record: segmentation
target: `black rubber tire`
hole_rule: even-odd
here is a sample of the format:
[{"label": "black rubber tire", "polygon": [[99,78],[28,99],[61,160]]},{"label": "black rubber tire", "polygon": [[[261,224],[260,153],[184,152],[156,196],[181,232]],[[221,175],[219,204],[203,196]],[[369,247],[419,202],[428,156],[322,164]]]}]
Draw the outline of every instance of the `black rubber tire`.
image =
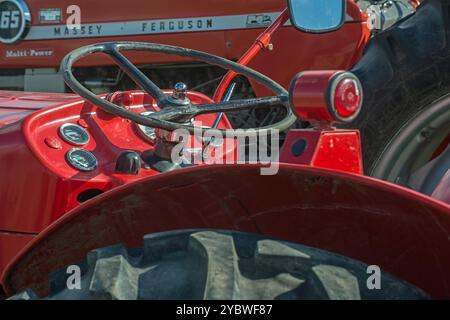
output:
[{"label": "black rubber tire", "polygon": [[[395,128],[396,132],[375,160],[371,168],[370,175],[380,179],[406,186],[408,186],[408,182],[405,179],[407,175],[395,173],[394,167],[398,165],[401,171],[410,171],[414,167],[411,162],[417,162],[421,163],[418,167],[422,167],[430,161],[436,150],[450,134],[450,94],[446,93],[443,97],[439,96],[443,93],[437,92],[435,96],[432,95],[414,105],[415,107],[410,109],[418,113],[405,117],[399,117],[400,119],[407,118],[399,128]],[[428,184],[428,188],[421,188],[416,190],[430,196],[441,179],[450,168],[448,161],[441,165],[439,176],[431,177],[433,182]],[[401,156],[407,150],[408,156]],[[437,96],[438,99],[429,103],[428,101],[435,99]]]},{"label": "black rubber tire", "polygon": [[[398,138],[405,129],[410,124],[423,118],[425,112],[443,101],[449,101],[450,95],[450,87],[437,89],[429,94],[418,97],[419,100],[410,104],[408,108],[404,109],[400,104],[380,104],[375,112],[370,113],[367,118],[370,125],[362,128],[363,136],[362,144],[369,147],[365,148],[366,154],[365,168],[366,174],[380,179],[389,181],[396,184],[398,182],[387,178],[387,173],[380,174],[376,172],[384,171],[380,166],[383,158],[395,156],[387,153],[392,151],[391,146],[398,142]],[[450,134],[450,120],[448,123],[448,134]],[[429,139],[424,136],[424,141]],[[447,108],[450,108],[450,104],[447,104]]]},{"label": "black rubber tire", "polygon": [[372,176],[378,161],[387,147],[409,121],[450,93],[450,0],[429,0],[423,2],[415,14],[399,22],[387,30],[373,37],[365,49],[364,56],[351,70],[361,81],[364,92],[364,105],[359,117],[346,128],[359,128],[361,132],[365,172]]},{"label": "black rubber tire", "polygon": [[[120,245],[95,250],[89,253],[87,260],[79,265],[82,271],[81,290],[68,290],[66,286],[67,275],[64,269],[51,275],[50,279],[52,294],[46,299],[122,299],[126,300],[143,299],[417,299],[429,298],[424,292],[386,273],[381,273],[381,290],[368,290],[366,283],[369,275],[365,264],[339,255],[305,246],[276,240],[259,235],[229,231],[197,230],[182,230],[148,235],[144,237],[144,247],[139,249],[129,249]],[[39,297],[29,290],[11,299],[35,299]]]}]

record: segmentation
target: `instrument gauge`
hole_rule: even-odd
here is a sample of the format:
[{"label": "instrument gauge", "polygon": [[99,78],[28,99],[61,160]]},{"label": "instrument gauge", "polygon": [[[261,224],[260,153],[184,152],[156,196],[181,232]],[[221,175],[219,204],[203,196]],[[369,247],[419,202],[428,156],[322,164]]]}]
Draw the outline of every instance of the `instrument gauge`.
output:
[{"label": "instrument gauge", "polygon": [[90,138],[90,137],[87,131],[82,127],[76,124],[71,124],[67,123],[62,125],[59,130],[61,137],[67,142],[73,145],[77,146],[81,146],[85,145],[89,142]]},{"label": "instrument gauge", "polygon": [[82,149],[75,148],[68,151],[66,155],[66,158],[69,164],[76,169],[86,172],[92,171],[96,169],[98,165],[98,162],[95,156],[90,152],[86,150]]}]

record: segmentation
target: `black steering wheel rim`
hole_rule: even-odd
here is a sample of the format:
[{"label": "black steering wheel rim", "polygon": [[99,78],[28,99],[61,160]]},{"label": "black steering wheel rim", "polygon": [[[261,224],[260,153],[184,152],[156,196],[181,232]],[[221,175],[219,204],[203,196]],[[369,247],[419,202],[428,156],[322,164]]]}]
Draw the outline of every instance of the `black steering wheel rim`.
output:
[{"label": "black steering wheel rim", "polygon": [[[273,130],[285,131],[295,122],[296,118],[289,105],[288,92],[280,85],[266,76],[252,69],[224,58],[196,50],[173,46],[152,43],[130,42],[107,42],[85,46],[74,50],[65,56],[61,64],[61,68],[65,82],[75,93],[108,112],[135,122],[141,125],[173,131],[179,129],[185,129],[194,134],[194,126],[168,120],[181,117],[192,118],[201,114],[224,112],[241,110],[253,107],[261,107],[280,106],[286,108],[286,118],[272,125],[251,129],[260,134],[267,133]],[[148,51],[193,58],[203,62],[230,70],[254,80],[273,91],[277,96],[272,97],[238,100],[216,103],[198,105],[190,104],[189,108],[181,106],[175,106],[169,102],[168,96],[164,95],[161,90],[124,56],[119,51]],[[72,72],[73,64],[80,59],[94,53],[104,53],[112,57],[121,69],[146,92],[155,99],[163,112],[154,113],[148,116],[143,116],[99,97],[83,86],[74,76]],[[246,135],[243,129],[216,129],[225,133],[230,133],[235,136]],[[203,132],[209,128],[196,128],[197,132]]]}]

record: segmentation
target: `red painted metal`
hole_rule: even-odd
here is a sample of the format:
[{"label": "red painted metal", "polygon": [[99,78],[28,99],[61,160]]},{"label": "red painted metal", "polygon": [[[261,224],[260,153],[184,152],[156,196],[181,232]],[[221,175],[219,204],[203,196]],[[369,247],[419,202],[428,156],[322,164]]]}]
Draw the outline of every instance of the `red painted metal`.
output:
[{"label": "red painted metal", "polygon": [[[332,130],[313,129],[309,130],[291,130],[287,136],[280,155],[280,161],[286,163],[308,165],[313,167],[322,168],[358,174],[363,174],[362,148],[361,145],[360,135],[358,130]],[[302,147],[302,151],[297,149]]]},{"label": "red painted metal", "polygon": [[301,72],[294,77],[289,90],[291,105],[298,118],[308,120],[314,123],[318,123],[323,122],[329,125],[337,120],[327,110],[327,100],[326,96],[329,86],[330,80],[340,71],[332,70],[325,70],[323,71],[319,71]]},{"label": "red painted metal", "polygon": [[[348,0],[347,13],[350,18],[343,28],[335,32],[321,35],[313,35],[300,32],[289,26],[281,28],[272,36],[273,51],[263,50],[248,65],[263,73],[287,88],[293,76],[300,70],[337,69],[347,70],[361,57],[362,52],[370,37],[370,31],[366,24],[367,16],[352,0]],[[131,41],[161,43],[196,49],[218,55],[233,60],[238,60],[261,33],[263,26],[252,28],[217,31],[106,37],[97,37],[68,39],[24,41],[11,45],[0,45],[0,57],[8,63],[1,64],[0,68],[16,69],[35,68],[58,68],[60,62],[66,54],[77,48],[97,42],[122,41]],[[130,21],[154,19],[171,19],[193,17],[264,14],[272,12],[282,12],[286,7],[286,0],[261,1],[253,0],[234,2],[227,0],[198,0],[189,3],[178,0],[170,0],[159,3],[131,0],[126,2],[116,1],[114,5],[104,6],[99,12],[97,3],[85,0],[76,2],[82,9],[82,22],[91,24],[124,21]],[[139,65],[195,62],[185,58],[160,54],[144,54],[137,52],[127,52],[129,59]],[[70,0],[35,0],[27,2],[33,17],[39,17],[39,8],[63,8],[63,19],[67,19],[64,9],[73,4]],[[51,56],[16,58],[5,58],[6,52],[11,50],[24,52],[45,47],[52,52]],[[115,65],[111,59],[99,54],[80,60],[76,65],[82,67],[107,66]],[[252,81],[252,85],[257,95],[262,96],[270,94],[268,90]],[[42,25],[38,19],[33,19],[31,28]],[[167,8],[177,8],[168,13]]]},{"label": "red painted metal", "polygon": [[[450,266],[448,235],[450,231],[450,206],[406,189],[361,176],[337,172],[345,171],[359,174],[363,172],[359,132],[350,130],[331,130],[329,125],[337,120],[324,110],[325,93],[330,79],[336,71],[315,72],[315,83],[295,82],[293,88],[293,104],[300,119],[328,124],[326,129],[292,131],[288,136],[280,160],[309,166],[281,164],[280,172],[275,176],[260,176],[260,166],[200,166],[163,174],[143,168],[136,177],[114,173],[115,161],[122,152],[131,149],[140,152],[154,148],[137,134],[135,125],[126,120],[110,115],[73,95],[32,94],[7,92],[0,93],[0,151],[2,179],[0,183],[0,201],[3,205],[0,215],[0,267],[0,272],[22,247],[27,247],[9,266],[2,281],[9,294],[29,286],[43,293],[48,289],[44,273],[80,260],[91,249],[121,242],[134,246],[140,245],[142,234],[166,230],[207,227],[258,232],[336,252],[372,264],[378,264],[385,270],[413,283],[439,298],[450,298],[450,275],[447,271]],[[257,40],[239,62],[261,71],[286,87],[297,70],[324,69],[347,69],[358,60],[369,37],[365,16],[353,1],[348,0],[348,14],[354,19],[340,30],[326,35],[303,34],[290,27],[282,27],[288,18],[286,10]],[[150,41],[180,45],[210,52],[233,59],[237,58],[260,31],[256,29],[161,36],[137,37],[133,41]],[[92,139],[85,147],[99,158],[99,168],[90,173],[80,173],[67,164],[64,155],[72,147],[58,138],[58,127],[65,122],[81,124],[89,133]],[[128,109],[138,112],[158,109],[153,100],[141,92],[118,92],[108,98]],[[99,41],[94,38],[73,41],[61,40],[51,63],[59,62],[63,54],[75,47]],[[85,190],[100,190],[105,194],[81,204],[77,196]],[[226,87],[235,75],[229,72],[218,89],[213,99],[220,100]],[[109,65],[103,58],[95,57],[81,62],[80,66]],[[189,97],[195,104],[213,101],[200,93],[190,92]],[[292,154],[293,147],[301,138],[307,142],[302,154]],[[198,13],[213,9],[200,2],[188,7]],[[134,63],[149,62],[142,54],[129,54]],[[213,123],[216,115],[206,115],[198,118],[207,126]],[[448,180],[444,179],[438,190],[447,200]],[[152,62],[171,62],[180,60],[153,55]],[[267,90],[252,82],[257,95],[266,95]],[[25,49],[40,42],[22,42],[16,47]],[[274,5],[265,6],[262,13],[279,6],[281,0]],[[231,128],[225,116],[219,128]],[[247,7],[242,14],[253,12],[256,7]],[[94,10],[104,20],[109,16]],[[265,50],[272,43],[277,50]],[[26,62],[42,66],[41,61]],[[101,38],[105,41],[121,40]]]},{"label": "red painted metal", "polygon": [[[114,117],[72,95],[33,94],[4,92],[0,98],[0,116],[4,116],[3,123],[11,125],[0,128],[0,157],[10,160],[0,164],[0,170],[6,174],[0,185],[0,199],[6,206],[2,209],[9,214],[0,215],[0,230],[8,230],[18,232],[37,233],[68,211],[79,205],[78,195],[87,190],[99,190],[103,192],[132,181],[157,174],[151,170],[141,170],[139,175],[134,177],[119,175],[114,173],[114,163],[120,153],[131,147],[140,153],[153,147],[138,137],[134,126],[125,120]],[[69,166],[63,157],[72,146],[58,139],[57,129],[64,122],[77,123],[86,128],[93,138],[85,148],[95,154],[99,160],[100,167],[92,173],[80,173]],[[292,37],[293,28],[280,28],[287,20],[286,10],[270,29],[258,38],[257,45],[240,61],[248,63],[262,47],[267,47],[272,40],[271,35],[278,29],[277,37]],[[138,112],[156,107],[151,99],[140,93],[115,93],[110,99]],[[354,20],[354,24],[344,26],[346,43],[360,42],[361,38],[363,19],[360,11],[354,11],[355,5],[350,14]],[[244,34],[236,31],[226,32],[227,43],[238,43],[248,35],[254,38],[258,30]],[[342,56],[337,60],[333,50],[333,60],[347,65],[349,54],[356,54],[354,49],[338,53]],[[109,63],[102,59],[95,58],[78,65],[102,65]],[[210,102],[206,97],[195,93],[190,93],[190,97],[193,102]],[[207,125],[212,123],[214,115],[198,117]],[[141,56],[131,55],[131,59],[137,63],[144,62]],[[24,190],[30,194],[25,201],[11,201],[11,199],[21,200]],[[229,124],[224,117],[219,128],[230,128]],[[208,37],[202,34],[202,42],[213,48],[212,42],[204,41]],[[70,44],[77,47],[87,43],[79,42],[72,40]],[[330,53],[329,48],[323,48],[323,54],[316,53],[317,57]],[[20,43],[17,47],[25,49],[29,43]],[[233,45],[231,54],[241,55]],[[308,42],[313,39],[299,39],[298,43]],[[153,62],[166,62],[152,56]],[[296,32],[297,36],[306,37],[310,36]],[[33,111],[43,109],[28,117]],[[27,212],[27,217],[23,219],[23,212]],[[60,61],[53,56],[52,61]],[[33,185],[29,184],[32,175]],[[348,32],[350,27],[355,32]],[[64,51],[57,50],[57,55]],[[223,56],[227,54],[214,52]],[[7,165],[13,161],[14,166]],[[300,58],[295,61],[306,61]],[[15,63],[9,63],[9,68]],[[289,52],[294,48],[290,47]]]},{"label": "red painted metal", "polygon": [[[336,122],[347,122],[356,117],[360,111],[362,104],[362,89],[358,79],[350,73],[334,70],[325,70],[323,71],[307,71],[298,73],[294,78],[291,83],[289,91],[290,102],[296,115],[301,119],[307,120],[316,125],[329,127]],[[350,81],[350,84],[346,81]]]},{"label": "red painted metal", "polygon": [[[267,50],[271,44],[273,34],[279,30],[289,19],[289,12],[287,7],[272,24],[262,33],[258,37],[254,43],[243,55],[238,61],[238,63],[245,66],[262,50]],[[227,88],[230,84],[232,80],[236,77],[237,73],[233,71],[229,71],[222,79],[216,90],[214,95],[213,100],[217,102],[222,100],[223,97]]]},{"label": "red painted metal", "polygon": [[[25,115],[32,111],[28,105],[45,108],[28,116],[20,122],[15,122],[0,128],[0,171],[2,175],[0,182],[0,202],[2,206],[0,213],[0,230],[28,233],[38,233],[62,215],[80,204],[79,195],[86,190],[99,190],[103,192],[122,184],[156,174],[153,170],[143,168],[136,177],[115,173],[115,162],[121,153],[131,149],[140,153],[155,147],[141,138],[137,131],[136,125],[126,120],[106,113],[94,106],[79,99],[71,102],[41,101],[33,100],[31,94],[26,101],[27,94],[19,99],[9,98],[0,103],[2,114],[10,107],[21,111],[26,109]],[[74,147],[59,138],[58,128],[64,123],[76,123],[81,120],[85,122],[85,126],[91,137],[90,142],[83,148],[92,152],[98,158],[99,166],[94,172],[83,173],[71,167],[65,159],[66,152]],[[134,112],[141,112],[155,108],[153,99],[141,92],[132,92]],[[205,103],[213,101],[200,93],[190,92],[189,97],[193,103]],[[215,119],[215,114],[198,117],[196,121],[202,121],[204,125],[212,125]],[[74,95],[66,96],[62,95],[53,97],[62,101],[73,100]],[[231,128],[225,116],[218,127],[222,128]],[[53,144],[49,146],[49,141],[57,141],[62,145],[56,149]],[[171,90],[165,92],[171,95]]]},{"label": "red painted metal", "polygon": [[[367,14],[361,10],[357,4],[352,0],[347,0],[347,13],[353,21],[345,23],[342,28],[334,32],[323,34],[311,34],[299,32],[293,28],[282,28],[272,35],[273,51],[268,50],[260,51],[248,65],[252,68],[261,72],[279,83],[287,89],[292,79],[299,71],[316,70],[349,70],[361,57],[364,49],[370,38],[371,33],[366,23],[367,19]],[[250,81],[257,96],[267,96],[273,94],[268,89],[259,84],[254,81]]]},{"label": "red painted metal", "polygon": [[31,93],[12,91],[0,91],[0,128],[5,125],[14,123],[29,115],[37,110],[50,107],[79,98],[78,96],[70,94],[35,93]]},{"label": "red painted metal", "polygon": [[21,250],[37,235],[33,234],[21,234],[8,232],[0,231],[0,270],[4,270],[9,262],[13,260],[13,259],[17,254]]},{"label": "red painted metal", "polygon": [[416,8],[419,6],[422,0],[410,0],[409,2]]},{"label": "red painted metal", "polygon": [[[297,74],[292,81],[289,91],[290,105],[298,118],[316,125],[314,129],[292,130],[288,133],[286,140],[281,151],[280,162],[300,164],[359,174],[363,174],[362,148],[359,130],[338,130],[333,127],[333,122],[343,122],[345,117],[354,117],[361,107],[362,97],[362,91],[358,92],[359,98],[353,109],[352,114],[342,115],[338,118],[336,109],[330,110],[336,107],[332,100],[335,99],[335,93],[332,87],[338,88],[343,80],[347,79],[342,71],[328,70],[324,71],[307,71]],[[356,79],[351,79],[359,87],[355,90],[361,90]]]},{"label": "red painted metal", "polygon": [[[349,69],[360,57],[363,49],[370,37],[370,32],[366,25],[367,15],[352,1],[347,1],[348,8],[347,13],[353,19],[353,23],[348,23],[341,29],[333,33],[317,36],[298,32],[293,28],[288,36],[282,33],[287,30],[282,28],[289,19],[288,9],[284,10],[280,15],[257,39],[246,53],[239,59],[239,63],[249,66],[267,75],[287,88],[292,78],[298,70],[327,69]],[[230,83],[237,74],[231,71],[223,78],[216,91],[213,100],[220,101]],[[270,91],[251,80],[252,86],[258,96],[270,95]],[[336,48],[328,48],[327,54],[338,54],[329,60],[323,56],[321,61],[318,57],[324,54],[324,46],[327,41],[332,44],[336,44]],[[344,40],[346,42],[345,46],[355,46],[353,53],[346,53],[346,61],[338,62],[342,60],[343,48]],[[296,38],[301,36],[302,43],[308,50],[295,51]],[[346,39],[340,37],[340,31],[345,28]],[[277,49],[273,50],[267,50],[269,44]],[[291,64],[288,69],[284,64],[287,60]],[[321,43],[314,44],[315,40],[320,39]],[[291,63],[303,63],[296,67]],[[308,56],[303,56],[303,52],[308,52]],[[290,46],[282,45],[289,42]],[[298,54],[295,58],[291,55]],[[312,62],[311,57],[316,57]],[[268,65],[266,61],[272,61]],[[320,67],[315,63],[321,63]],[[306,61],[311,61],[306,65]]]},{"label": "red painted metal", "polygon": [[61,218],[34,239],[8,267],[1,281],[8,295],[29,287],[42,294],[48,292],[48,280],[46,276],[49,272],[80,261],[92,249],[118,243],[125,243],[132,247],[142,245],[142,234],[189,228],[206,228],[229,229],[260,233],[338,253],[364,262],[371,265],[376,264],[384,271],[389,272],[423,289],[436,298],[450,298],[450,243],[448,239],[450,232],[450,206],[416,192],[371,178],[298,165],[281,164],[278,174],[273,176],[261,176],[259,165],[198,166],[146,178],[117,188],[85,203]]},{"label": "red painted metal", "polygon": [[62,148],[62,144],[59,138],[58,138],[54,136],[49,136],[44,139],[45,144],[51,148],[56,149],[60,149]]},{"label": "red painted metal", "polygon": [[450,143],[450,133],[443,141],[436,150],[432,156],[431,160],[436,158],[437,157],[449,147]]}]

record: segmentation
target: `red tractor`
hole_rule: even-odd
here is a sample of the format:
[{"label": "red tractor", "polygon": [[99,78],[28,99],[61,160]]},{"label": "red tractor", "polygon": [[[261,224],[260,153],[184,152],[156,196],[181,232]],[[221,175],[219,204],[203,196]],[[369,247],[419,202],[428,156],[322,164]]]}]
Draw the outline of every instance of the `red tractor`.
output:
[{"label": "red tractor", "polygon": [[[326,298],[337,299],[450,298],[450,254],[448,240],[450,229],[449,121],[450,101],[447,92],[450,27],[448,1],[424,1],[415,13],[373,36],[349,72],[336,70],[304,71],[293,77],[287,93],[285,86],[246,65],[272,52],[257,53],[270,45],[289,18],[294,28],[306,37],[330,37],[350,27],[365,30],[362,21],[348,22],[345,17],[356,8],[353,1],[290,1],[288,6],[237,63],[223,57],[191,49],[151,43],[115,41],[90,44],[66,54],[60,65],[66,84],[77,94],[45,94],[2,92],[3,125],[0,129],[1,184],[0,241],[0,264],[4,291],[9,296],[31,288],[17,297],[146,299],[157,298]],[[229,69],[212,99],[179,83],[171,90],[162,90],[131,62],[127,51],[144,51],[175,56]],[[208,160],[221,145],[205,134],[211,129],[224,135],[227,147],[221,156],[235,160],[242,156],[238,139],[252,133],[260,137],[289,129],[298,118],[312,127],[289,130],[283,144],[275,176],[260,174],[270,165],[258,159],[259,164],[208,165]],[[117,92],[96,96],[78,79],[73,65],[90,57],[109,57],[143,90]],[[268,108],[281,109],[280,118],[268,125],[247,131],[232,127],[226,114]],[[273,94],[267,97],[232,99],[234,75],[241,74]],[[197,166],[173,161],[180,142],[189,155],[202,158]],[[397,185],[362,175],[366,173],[383,176]],[[200,141],[199,151],[184,144]]]}]

